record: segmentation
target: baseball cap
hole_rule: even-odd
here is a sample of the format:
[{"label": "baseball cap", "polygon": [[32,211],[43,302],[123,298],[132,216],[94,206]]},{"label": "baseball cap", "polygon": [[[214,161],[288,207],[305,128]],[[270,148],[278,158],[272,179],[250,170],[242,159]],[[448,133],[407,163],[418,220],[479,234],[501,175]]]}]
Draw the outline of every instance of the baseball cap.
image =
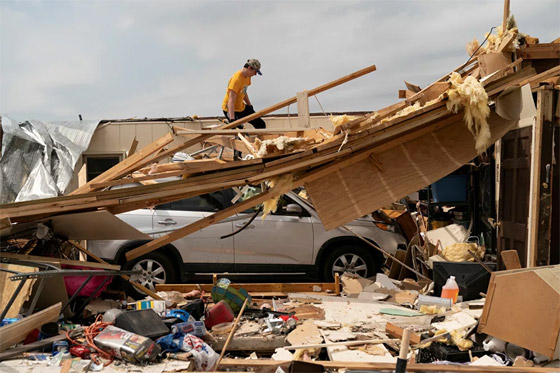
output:
[{"label": "baseball cap", "polygon": [[257,73],[257,74],[262,75],[261,70],[260,72],[261,67],[261,63],[256,59],[248,59],[246,63],[248,65],[254,69]]}]

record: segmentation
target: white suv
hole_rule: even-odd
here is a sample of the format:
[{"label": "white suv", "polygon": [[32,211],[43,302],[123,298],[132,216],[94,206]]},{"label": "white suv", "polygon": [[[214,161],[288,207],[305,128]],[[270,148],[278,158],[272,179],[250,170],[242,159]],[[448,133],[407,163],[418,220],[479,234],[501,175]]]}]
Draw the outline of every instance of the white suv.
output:
[{"label": "white suv", "polygon": [[[126,263],[125,253],[147,241],[88,241],[88,249],[101,258],[120,264],[126,269],[142,269],[142,274],[135,279],[152,290],[159,283],[175,283],[193,280],[202,275],[217,273],[227,273],[231,277],[260,275],[275,276],[298,275],[332,281],[335,272],[353,272],[365,277],[371,276],[378,271],[385,261],[380,252],[342,228],[326,231],[312,205],[295,193],[291,192],[280,198],[277,211],[262,219],[262,213],[247,225],[255,211],[249,210],[187,236],[132,261]],[[217,211],[231,206],[236,193],[231,189],[160,205],[153,209],[141,209],[117,215],[122,220],[155,238],[194,222]],[[406,240],[401,234],[394,232],[394,227],[382,229],[377,226],[372,218],[368,216],[356,220],[346,225],[355,233],[366,238],[393,255],[397,249],[406,247]],[[246,225],[245,229],[235,233]]]}]

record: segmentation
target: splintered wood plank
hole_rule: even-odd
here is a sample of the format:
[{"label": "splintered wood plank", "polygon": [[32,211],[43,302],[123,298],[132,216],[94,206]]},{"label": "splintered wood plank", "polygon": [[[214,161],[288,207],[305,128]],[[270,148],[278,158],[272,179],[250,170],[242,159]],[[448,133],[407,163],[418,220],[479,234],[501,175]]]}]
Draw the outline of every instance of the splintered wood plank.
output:
[{"label": "splintered wood plank", "polygon": [[435,82],[429,86],[425,89],[406,99],[412,104],[419,100],[423,104],[439,97],[443,93],[450,87],[450,82]]},{"label": "splintered wood plank", "polygon": [[421,91],[421,87],[417,85],[410,83],[406,81],[404,81],[405,85],[406,85],[407,89],[415,93],[417,93]]},{"label": "splintered wood plank", "polygon": [[507,75],[502,78],[495,81],[485,86],[485,89],[489,97],[501,92],[507,87],[517,85],[522,82],[536,75],[537,75],[535,69],[531,67],[527,67],[522,69],[516,73]]},{"label": "splintered wood plank", "polygon": [[552,68],[534,76],[527,79],[523,80],[519,83],[519,87],[520,86],[527,84],[533,84],[542,82],[553,77],[558,76],[560,75],[560,65],[559,65]]},{"label": "splintered wood plank", "polygon": [[527,45],[525,48],[517,50],[517,55],[525,60],[540,59],[556,59],[560,58],[560,44],[556,43],[542,43],[540,44]]},{"label": "splintered wood plank", "polygon": [[238,138],[245,144],[245,146],[253,156],[256,156],[256,152],[257,153],[252,143],[249,142],[241,133],[237,134]]},{"label": "splintered wood plank", "polygon": [[127,155],[129,157],[131,156],[136,152],[139,141],[138,141],[135,136],[132,142],[128,152]]},{"label": "splintered wood plank", "polygon": [[[387,322],[386,325],[385,332],[390,336],[395,338],[402,339],[404,329],[396,325],[389,322]],[[416,333],[411,332],[413,333],[410,333],[410,341],[414,344],[419,344],[421,341],[421,336]]]},{"label": "splintered wood plank", "polygon": [[503,39],[499,46],[497,50],[497,52],[502,52],[507,49],[509,48],[509,47],[512,43],[517,37],[517,32],[509,32],[507,36]]},{"label": "splintered wood plank", "polygon": [[59,303],[13,323],[0,328],[0,352],[3,352],[11,346],[24,340],[28,333],[35,329],[40,328],[43,324],[57,320],[61,310],[62,303]]},{"label": "splintered wood plank", "polygon": [[[380,163],[384,165],[385,171],[381,172],[367,159],[365,159],[304,184],[313,202],[326,229],[332,229],[378,209],[447,175],[476,156],[474,140],[463,121],[462,115],[455,115],[452,123],[439,128],[434,125],[431,133],[389,147],[375,154]],[[493,113],[489,119],[492,134],[491,143],[502,137],[516,122],[507,121]],[[376,188],[375,193],[371,193],[372,187]]]},{"label": "splintered wood plank", "polygon": [[173,141],[173,136],[169,133],[164,136],[153,143],[147,146],[138,152],[132,155],[95,178],[89,182],[70,193],[70,195],[82,194],[93,191],[92,184],[103,182],[121,177],[133,171],[131,168],[138,162],[155,153]]}]

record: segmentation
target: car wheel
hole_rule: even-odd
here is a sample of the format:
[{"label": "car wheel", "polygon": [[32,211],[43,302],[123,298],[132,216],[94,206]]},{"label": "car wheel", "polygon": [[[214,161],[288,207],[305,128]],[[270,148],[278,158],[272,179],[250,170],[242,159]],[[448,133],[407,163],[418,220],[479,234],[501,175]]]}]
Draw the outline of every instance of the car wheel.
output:
[{"label": "car wheel", "polygon": [[[159,252],[152,252],[125,264],[122,268],[129,270],[140,270],[142,273],[132,275],[130,280],[140,284],[152,291],[155,291],[155,286],[158,284],[171,283],[177,283],[177,272],[172,263],[165,255]],[[126,292],[127,294],[136,299],[141,299],[147,296],[145,294],[129,283],[127,283]]]},{"label": "car wheel", "polygon": [[346,272],[357,274],[364,278],[369,277],[376,273],[376,267],[375,262],[371,254],[361,247],[352,245],[343,245],[330,252],[324,262],[323,277],[326,281],[330,282],[334,281],[335,273],[339,273],[341,275]]}]

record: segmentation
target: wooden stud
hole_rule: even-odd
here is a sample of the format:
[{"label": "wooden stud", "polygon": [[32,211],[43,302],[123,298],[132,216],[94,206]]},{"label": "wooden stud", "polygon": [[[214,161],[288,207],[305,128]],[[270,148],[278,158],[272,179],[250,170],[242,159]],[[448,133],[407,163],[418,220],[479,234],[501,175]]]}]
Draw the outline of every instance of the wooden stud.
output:
[{"label": "wooden stud", "polygon": [[509,16],[510,10],[510,0],[504,0],[504,10],[503,14],[502,31],[505,34],[507,30],[506,29],[507,24],[507,20]]},{"label": "wooden stud", "polygon": [[127,157],[129,157],[135,154],[137,147],[139,143],[135,136],[131,144],[131,145],[127,154]]},{"label": "wooden stud", "polygon": [[336,296],[340,296],[341,291],[340,280],[340,275],[337,271],[337,273],[335,273],[335,292]]},{"label": "wooden stud", "polygon": [[298,111],[298,124],[300,127],[309,128],[310,126],[309,104],[308,101],[308,92],[305,90],[296,94]]},{"label": "wooden stud", "polygon": [[251,144],[241,133],[237,133],[239,134],[237,135],[241,141],[245,144],[246,147],[252,155],[256,157],[257,153],[256,149],[255,149],[253,144]]},{"label": "wooden stud", "polygon": [[213,371],[217,371],[229,344],[230,341],[236,329],[242,315],[248,303],[249,299],[250,298],[245,298],[244,302],[239,313],[236,318],[232,328],[224,345],[215,366],[214,367]]}]

